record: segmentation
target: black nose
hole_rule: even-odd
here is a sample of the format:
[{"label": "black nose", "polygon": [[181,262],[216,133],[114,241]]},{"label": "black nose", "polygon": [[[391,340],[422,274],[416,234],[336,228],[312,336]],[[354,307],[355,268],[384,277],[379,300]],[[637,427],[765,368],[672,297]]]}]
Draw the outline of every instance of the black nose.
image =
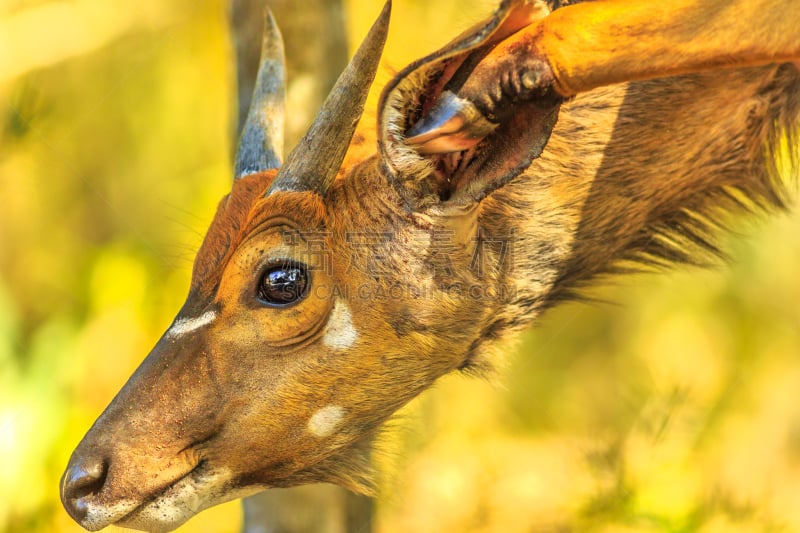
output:
[{"label": "black nose", "polygon": [[85,457],[74,453],[61,480],[61,497],[63,505],[72,518],[78,522],[82,522],[86,518],[88,507],[88,500],[89,496],[100,491],[106,479],[107,471],[107,462],[97,457]]}]

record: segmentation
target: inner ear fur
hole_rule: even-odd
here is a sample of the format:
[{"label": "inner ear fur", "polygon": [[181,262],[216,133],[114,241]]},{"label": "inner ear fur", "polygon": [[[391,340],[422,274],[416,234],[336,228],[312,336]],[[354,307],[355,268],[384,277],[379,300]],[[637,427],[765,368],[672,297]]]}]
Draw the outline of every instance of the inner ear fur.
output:
[{"label": "inner ear fur", "polygon": [[499,43],[521,29],[546,16],[551,11],[547,3],[527,0],[505,0],[488,19],[472,27],[446,46],[403,69],[385,88],[380,99],[378,121],[379,151],[390,179],[411,210],[420,211],[440,204],[463,205],[475,203],[522,172],[543,149],[556,122],[560,100],[537,99],[519,104],[509,119],[499,123],[495,130],[476,146],[467,150],[445,154],[423,155],[405,142],[407,132],[432,106],[461,65],[485,56]]}]

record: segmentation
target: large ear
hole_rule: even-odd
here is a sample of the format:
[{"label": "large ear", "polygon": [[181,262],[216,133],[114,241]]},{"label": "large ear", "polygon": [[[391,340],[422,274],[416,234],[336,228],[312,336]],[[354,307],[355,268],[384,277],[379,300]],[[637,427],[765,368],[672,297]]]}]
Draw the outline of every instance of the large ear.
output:
[{"label": "large ear", "polygon": [[[508,110],[487,120],[481,115],[464,117],[463,113],[478,112],[474,109],[458,108],[462,115],[457,119],[470,121],[475,142],[466,142],[449,153],[431,153],[418,144],[420,123],[436,122],[438,113],[456,88],[464,84],[473,75],[473,70],[498,44],[523,28],[548,15],[551,10],[547,2],[539,0],[504,0],[488,20],[478,24],[441,49],[403,69],[384,89],[379,106],[378,128],[380,154],[394,184],[412,209],[419,210],[441,203],[463,206],[476,202],[520,173],[541,153],[555,124],[561,99],[556,93],[537,93],[537,97],[508,103]],[[502,80],[485,80],[487,93],[498,92]]]}]

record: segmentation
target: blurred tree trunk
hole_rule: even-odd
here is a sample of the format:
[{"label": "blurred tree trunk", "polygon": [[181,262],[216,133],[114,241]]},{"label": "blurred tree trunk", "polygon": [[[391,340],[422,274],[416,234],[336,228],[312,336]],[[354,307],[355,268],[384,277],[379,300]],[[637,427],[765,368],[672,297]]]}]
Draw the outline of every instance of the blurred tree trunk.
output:
[{"label": "blurred tree trunk", "polygon": [[[237,103],[234,139],[238,139],[249,105],[258,65],[265,3],[269,5],[284,36],[288,75],[286,129],[285,137],[286,149],[290,150],[304,133],[347,62],[347,48],[342,0],[309,0],[299,3],[294,0],[232,0],[232,32],[237,58]],[[332,485],[319,484],[289,489],[271,489],[243,500],[245,533],[341,533],[348,532],[369,533],[372,529],[372,500]]]}]

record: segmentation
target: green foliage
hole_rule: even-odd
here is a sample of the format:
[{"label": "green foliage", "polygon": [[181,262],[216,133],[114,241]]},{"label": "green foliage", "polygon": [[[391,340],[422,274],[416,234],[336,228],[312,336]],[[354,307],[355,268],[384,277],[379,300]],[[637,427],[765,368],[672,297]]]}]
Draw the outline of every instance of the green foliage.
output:
[{"label": "green foliage", "polygon": [[[71,3],[44,2],[0,8],[0,46],[16,49],[15,64],[0,67],[0,240],[0,455],[5,461],[0,473],[0,531],[83,531],[67,517],[58,499],[59,477],[74,446],[169,323],[185,295],[193,254],[230,179],[228,133],[230,82],[223,2],[155,1],[119,2],[111,12],[105,2],[89,0]],[[223,513],[229,531],[235,531],[239,513],[234,504]],[[45,29],[27,37],[19,32],[33,22]],[[21,73],[17,78],[2,79],[10,71]]]},{"label": "green foliage", "polygon": [[596,290],[594,296],[611,304],[569,304],[553,310],[528,334],[500,378],[503,388],[481,385],[461,377],[450,378],[408,410],[405,419],[414,423],[414,437],[406,440],[399,495],[396,481],[387,484],[386,530],[555,531],[639,532],[792,531],[800,530],[800,516],[794,503],[800,471],[800,405],[797,400],[800,383],[800,277],[796,276],[800,252],[800,213],[775,216],[757,226],[737,224],[737,236],[727,239],[724,248],[731,251],[732,262],[713,271],[695,269],[618,281],[617,285]]},{"label": "green foliage", "polygon": [[[458,376],[447,378],[400,417],[410,429],[393,431],[386,446],[397,455],[380,463],[386,473],[378,526],[385,531],[800,531],[796,496],[800,490],[800,275],[800,215],[778,216],[728,242],[734,264],[712,272],[695,270],[628,280],[597,295],[620,305],[568,305],[553,311],[528,335],[499,378],[505,388]],[[0,65],[0,453],[0,532],[81,531],[66,515],[57,498],[58,481],[72,449],[172,319],[185,294],[193,254],[230,179],[231,80],[223,2],[137,0],[120,2],[10,2],[0,2],[0,30],[37,22],[35,37],[22,38],[10,31],[0,32],[0,46],[15,50],[15,64]],[[487,11],[487,3],[441,1],[396,3],[383,76],[440,45]],[[240,518],[234,503],[204,513],[181,531],[235,531]],[[352,34],[362,35],[375,6],[354,0],[347,5]]]}]

